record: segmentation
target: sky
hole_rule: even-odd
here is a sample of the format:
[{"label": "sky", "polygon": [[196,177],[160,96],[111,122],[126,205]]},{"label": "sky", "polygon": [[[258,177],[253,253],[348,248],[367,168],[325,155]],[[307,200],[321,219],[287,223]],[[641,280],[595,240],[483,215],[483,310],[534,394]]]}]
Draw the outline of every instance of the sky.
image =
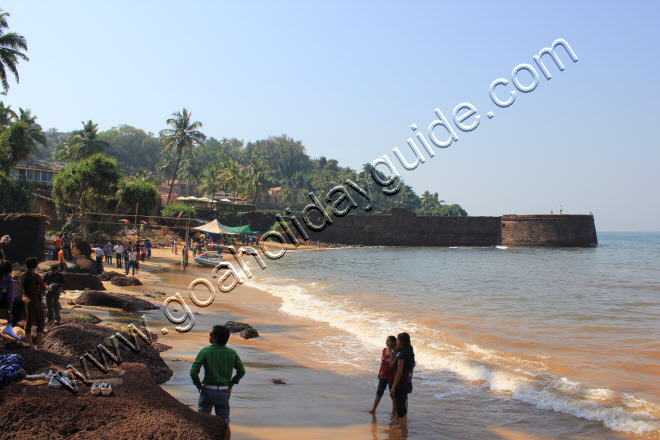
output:
[{"label": "sky", "polygon": [[[4,101],[14,109],[30,107],[43,127],[68,131],[82,128],[81,121],[94,120],[102,131],[124,123],[155,133],[164,128],[166,118],[185,107],[203,124],[206,136],[238,138],[248,142],[283,133],[303,143],[311,157],[327,156],[355,169],[386,154],[417,193],[436,192],[448,203],[458,203],[472,215],[555,213],[594,214],[597,231],[660,231],[660,151],[654,114],[660,101],[660,86],[656,78],[660,67],[660,2],[469,2],[267,2],[163,1],[61,2],[21,0],[4,3],[11,30],[27,37],[29,62],[19,64],[20,83],[10,80],[11,87]],[[413,122],[425,136],[438,108],[449,121],[458,103],[472,103],[481,117],[475,131],[463,132],[452,126],[459,140],[444,149],[433,147],[435,154],[413,171],[403,171],[391,151],[397,146],[410,161],[413,155],[407,144]],[[509,80],[508,86],[498,86],[501,99],[512,89],[512,70],[523,62],[538,69],[532,57],[559,38],[567,41],[579,59],[574,64],[561,48],[557,51],[566,68],[560,72],[546,55],[545,62],[553,78],[547,80],[541,73],[536,89],[525,94],[517,90],[515,103],[505,109],[495,106],[489,96],[489,85],[498,78]],[[534,79],[524,70],[516,76],[524,86]]]}]

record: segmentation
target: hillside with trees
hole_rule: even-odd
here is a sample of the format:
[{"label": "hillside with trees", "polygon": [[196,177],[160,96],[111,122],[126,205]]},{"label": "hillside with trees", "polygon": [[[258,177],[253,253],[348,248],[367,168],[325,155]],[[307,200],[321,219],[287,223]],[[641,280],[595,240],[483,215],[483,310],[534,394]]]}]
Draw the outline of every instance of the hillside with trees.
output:
[{"label": "hillside with trees", "polygon": [[[387,197],[370,179],[371,165],[366,163],[360,170],[343,167],[334,159],[323,157],[311,158],[301,142],[283,134],[247,143],[235,138],[217,138],[203,134],[203,124],[194,118],[188,109],[173,113],[164,123],[164,128],[157,135],[126,124],[104,130],[91,119],[83,120],[78,130],[63,133],[54,127],[44,131],[30,109],[19,108],[17,112],[0,101],[0,201],[5,211],[28,210],[32,193],[32,183],[11,179],[10,169],[26,158],[49,159],[67,163],[54,180],[53,196],[61,216],[67,210],[110,209],[130,211],[137,202],[146,210],[156,210],[161,193],[155,185],[159,180],[169,185],[165,205],[175,202],[172,196],[175,182],[184,182],[196,197],[223,198],[252,205],[258,209],[283,210],[288,207],[297,212],[311,201],[308,195],[311,190],[320,197],[333,187],[344,184],[348,178],[361,185],[370,184],[373,208],[370,213],[387,212],[395,206],[426,215],[468,215],[458,204],[446,205],[437,193],[424,192],[420,198],[409,185],[403,184],[396,194]],[[28,61],[26,40],[23,36],[8,31],[7,13],[0,11],[0,79],[5,95],[9,89],[9,76],[19,81],[18,65],[20,61]]]}]

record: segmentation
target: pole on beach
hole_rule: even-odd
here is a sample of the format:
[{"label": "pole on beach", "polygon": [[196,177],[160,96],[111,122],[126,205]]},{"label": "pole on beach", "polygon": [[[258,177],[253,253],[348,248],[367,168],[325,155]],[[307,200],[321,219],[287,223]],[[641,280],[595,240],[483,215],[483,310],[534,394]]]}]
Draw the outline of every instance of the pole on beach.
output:
[{"label": "pole on beach", "polygon": [[[189,233],[190,219],[191,209],[189,209],[188,212],[188,218],[186,227],[185,242],[184,248],[182,250],[183,268],[185,272],[188,262],[188,255],[189,237]],[[194,205],[192,208],[194,209]]]},{"label": "pole on beach", "polygon": [[137,234],[137,222],[138,214],[139,202],[137,202],[136,205],[135,221],[134,226],[134,233],[133,244],[133,248],[135,245],[135,241]]}]

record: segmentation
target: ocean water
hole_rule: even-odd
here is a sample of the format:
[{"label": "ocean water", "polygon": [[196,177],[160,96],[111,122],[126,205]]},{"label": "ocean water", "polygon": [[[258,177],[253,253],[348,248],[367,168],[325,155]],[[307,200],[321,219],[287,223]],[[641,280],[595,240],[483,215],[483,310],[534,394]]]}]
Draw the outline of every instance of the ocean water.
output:
[{"label": "ocean water", "polygon": [[[282,299],[281,313],[313,319],[333,331],[306,342],[323,350],[327,365],[364,377],[365,372],[377,372],[379,355],[387,335],[405,331],[410,332],[418,363],[414,379],[416,408],[430,417],[452,397],[474,406],[492,406],[503,413],[498,423],[505,424],[512,411],[525,432],[541,435],[563,433],[569,438],[603,438],[606,432],[617,438],[660,438],[660,233],[600,233],[597,248],[518,248],[514,247],[402,248],[385,247],[310,251],[290,251],[262,271],[251,262],[255,277],[247,283]],[[465,424],[479,425],[478,412],[462,412]],[[544,429],[543,420],[554,427]]]}]

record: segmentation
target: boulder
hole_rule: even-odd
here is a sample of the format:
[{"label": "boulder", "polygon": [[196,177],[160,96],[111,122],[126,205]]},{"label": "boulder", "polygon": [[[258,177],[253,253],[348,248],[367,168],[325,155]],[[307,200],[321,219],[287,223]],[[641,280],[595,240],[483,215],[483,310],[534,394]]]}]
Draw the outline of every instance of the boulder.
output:
[{"label": "boulder", "polygon": [[90,258],[80,257],[74,257],[74,262],[78,268],[78,271],[81,273],[95,275],[97,274],[96,269],[96,262]]},{"label": "boulder", "polygon": [[99,277],[102,281],[110,281],[114,285],[123,287],[128,286],[138,286],[142,285],[139,279],[134,277],[129,277],[123,274],[117,272],[111,271],[107,271],[102,273]]},{"label": "boulder", "polygon": [[148,301],[125,294],[112,293],[86,289],[75,301],[77,305],[98,306],[105,307],[118,308],[127,311],[149,310],[158,309],[158,307]]},{"label": "boulder", "polygon": [[77,265],[80,272],[95,275],[97,274],[96,269],[96,261],[91,257],[92,251],[91,247],[87,241],[81,238],[77,237],[74,240],[72,248],[72,254],[73,262]]},{"label": "boulder", "polygon": [[71,323],[86,323],[97,324],[103,321],[96,316],[88,313],[62,313],[62,322],[66,324]]},{"label": "boulder", "polygon": [[64,281],[63,290],[82,290],[86,289],[99,290],[106,290],[101,280],[97,276],[86,273],[70,273],[67,272],[63,273]]},{"label": "boulder", "polygon": [[[97,345],[105,343],[106,339],[119,332],[129,341],[133,340],[129,333],[110,327],[88,323],[68,323],[54,328],[48,332],[45,342],[45,346],[49,351],[59,355],[78,357],[89,351],[95,358],[98,354]],[[157,335],[151,334],[152,344],[148,344],[137,336],[140,351],[136,354],[118,340],[122,362],[137,363],[144,363],[157,383],[162,383],[170,379],[173,373],[162,359],[159,353],[153,346],[157,339]],[[94,368],[90,363],[90,369]]]},{"label": "boulder", "polygon": [[251,327],[240,332],[240,336],[245,339],[250,339],[254,338],[259,337],[259,334],[257,330]]},{"label": "boulder", "polygon": [[230,333],[237,333],[249,328],[252,328],[252,326],[246,323],[230,321],[227,321],[225,325],[228,329]]}]

